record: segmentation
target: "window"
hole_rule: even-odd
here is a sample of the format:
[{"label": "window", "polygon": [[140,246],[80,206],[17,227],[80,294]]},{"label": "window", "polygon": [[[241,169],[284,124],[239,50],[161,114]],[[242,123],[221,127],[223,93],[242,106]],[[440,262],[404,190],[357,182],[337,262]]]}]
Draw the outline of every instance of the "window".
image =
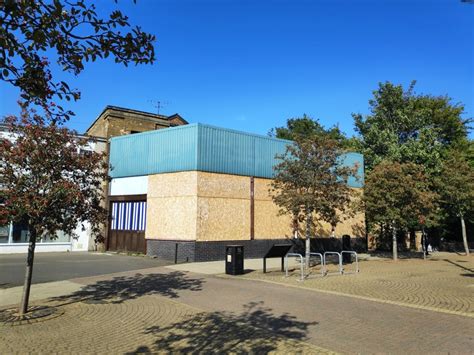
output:
[{"label": "window", "polygon": [[[28,227],[27,223],[17,223],[8,225],[0,226],[0,244],[10,244],[29,243],[29,236]],[[51,236],[44,236],[36,242],[38,243],[46,244],[49,243],[71,243],[71,236],[61,231],[58,231],[53,239]]]},{"label": "window", "polygon": [[0,243],[8,243],[9,239],[9,235],[10,227],[9,225],[2,225],[4,226],[0,226]]},{"label": "window", "polygon": [[18,224],[13,224],[12,238],[12,242],[15,243],[28,243],[28,239],[29,235],[28,231],[28,227],[26,223],[20,223]]},{"label": "window", "polygon": [[66,234],[62,231],[59,231],[55,234],[57,235],[53,238],[50,236],[45,236],[41,238],[41,243],[61,243],[61,242],[65,243],[70,242],[71,238],[70,236]]},{"label": "window", "polygon": [[91,150],[81,149],[79,151],[79,155],[89,157],[92,155],[92,151]]}]

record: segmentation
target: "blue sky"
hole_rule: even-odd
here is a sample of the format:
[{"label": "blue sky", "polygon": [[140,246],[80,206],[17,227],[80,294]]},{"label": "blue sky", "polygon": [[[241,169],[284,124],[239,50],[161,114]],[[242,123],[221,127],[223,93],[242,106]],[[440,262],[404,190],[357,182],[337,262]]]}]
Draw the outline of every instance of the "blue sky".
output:
[{"label": "blue sky", "polygon": [[[352,112],[368,113],[368,99],[379,82],[387,80],[407,86],[411,80],[417,80],[416,92],[448,96],[466,105],[466,117],[474,117],[474,4],[463,3],[459,0],[374,0],[260,1],[204,0],[200,1],[138,0],[135,6],[131,0],[120,0],[118,4],[105,0],[100,2],[99,11],[106,13],[118,7],[130,16],[130,22],[157,36],[156,48],[157,60],[153,66],[125,67],[108,60],[93,63],[77,78],[55,73],[57,78],[68,78],[71,85],[82,90],[82,100],[65,106],[75,111],[77,116],[67,125],[81,132],[85,131],[107,104],[147,111],[155,111],[153,100],[167,103],[159,112],[165,114],[179,113],[190,122],[199,122],[256,133],[266,134],[271,127],[284,125],[287,118],[308,114],[328,126],[337,124],[349,135],[353,134]],[[0,83],[0,115],[17,113],[16,103],[19,93],[4,83]]]}]

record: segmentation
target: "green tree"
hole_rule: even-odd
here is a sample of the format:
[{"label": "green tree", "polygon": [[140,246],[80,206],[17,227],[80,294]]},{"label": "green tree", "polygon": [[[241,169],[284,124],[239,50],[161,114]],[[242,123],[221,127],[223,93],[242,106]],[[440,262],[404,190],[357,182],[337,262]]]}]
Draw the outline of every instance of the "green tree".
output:
[{"label": "green tree", "polygon": [[[443,163],[450,149],[462,150],[469,157],[469,148],[472,144],[467,137],[472,119],[463,119],[464,108],[463,104],[453,104],[450,98],[446,96],[436,96],[414,93],[415,84],[414,80],[406,90],[400,85],[396,85],[389,82],[380,83],[378,89],[373,92],[373,98],[369,101],[370,111],[369,115],[353,114],[356,130],[359,135],[359,150],[364,156],[366,173],[369,173],[385,160],[403,164],[410,163],[422,166],[425,175],[429,182],[428,186],[430,190],[439,195],[443,186],[441,176],[443,168]],[[437,228],[441,227],[450,211],[440,207],[432,217],[432,226],[436,225],[435,221],[440,223]],[[371,216],[367,214],[367,219],[369,226]],[[370,184],[364,191],[369,192]]]},{"label": "green tree", "polygon": [[325,136],[336,141],[344,148],[352,148],[353,151],[356,148],[355,139],[352,138],[348,139],[344,133],[340,129],[337,125],[335,125],[329,128],[325,128],[317,119],[314,119],[304,113],[303,117],[291,118],[287,120],[286,126],[272,128],[269,132],[269,136],[289,140],[295,140],[299,137]]},{"label": "green tree", "polygon": [[397,241],[397,233],[418,226],[429,225],[434,215],[436,208],[437,195],[431,191],[429,181],[422,166],[411,163],[402,163],[386,161],[382,161],[369,172],[365,180],[365,189],[363,199],[369,226],[372,231],[375,226],[388,230],[392,232],[392,241],[393,259],[397,260],[398,256]]},{"label": "green tree", "polygon": [[463,157],[461,153],[453,151],[444,162],[441,177],[442,182],[441,189],[442,202],[445,206],[447,210],[456,215],[459,219],[461,223],[463,244],[465,249],[466,255],[469,255],[469,248],[465,222],[465,218],[470,215],[471,219],[474,208],[474,169]]},{"label": "green tree", "polygon": [[462,158],[466,160],[471,167],[474,168],[474,140],[468,139],[465,144],[460,147],[456,148],[460,153],[462,156]]},{"label": "green tree", "polygon": [[27,223],[29,231],[29,243],[23,295],[20,307],[20,315],[27,313],[33,267],[34,253],[37,240],[45,236],[54,238],[59,230],[74,237],[76,227],[85,222],[90,223],[92,232],[99,238],[101,224],[106,221],[107,213],[101,206],[103,195],[102,183],[107,177],[107,165],[104,155],[98,153],[80,154],[81,149],[88,142],[83,138],[79,139],[74,132],[51,123],[46,124],[44,118],[23,108],[22,118],[11,117],[7,118],[12,139],[0,141],[0,172],[2,189],[0,189],[0,226],[9,223]]},{"label": "green tree", "polygon": [[444,153],[449,148],[466,142],[470,119],[463,119],[464,106],[460,104],[456,105],[452,104],[450,98],[443,96],[417,95],[414,91],[415,84],[414,80],[406,91],[401,85],[395,85],[389,82],[380,83],[378,89],[373,92],[373,98],[369,100],[370,114],[366,116],[359,114],[353,114],[356,130],[360,136],[360,145],[361,151],[364,155],[366,171],[371,171],[377,164],[386,159],[403,163],[421,164],[425,167],[428,174],[439,174]]},{"label": "green tree", "polygon": [[139,27],[131,27],[126,16],[116,9],[106,18],[99,17],[94,4],[89,5],[83,0],[56,0],[52,1],[40,0],[5,0],[0,7],[0,79],[19,88],[22,98],[25,102],[41,106],[51,120],[60,122],[68,119],[73,113],[56,104],[53,100],[79,100],[80,92],[72,88],[64,81],[55,82],[51,73],[50,58],[54,58],[60,70],[76,75],[81,73],[86,62],[92,62],[99,58],[113,57],[116,63],[127,65],[131,63],[137,64],[152,63],[155,59],[153,44],[155,37],[142,31]]},{"label": "green tree", "polygon": [[347,185],[348,177],[356,175],[357,167],[348,167],[341,164],[340,158],[342,151],[339,143],[325,135],[314,135],[306,138],[297,137],[294,144],[288,145],[284,155],[276,156],[280,161],[275,167],[275,175],[270,190],[273,200],[280,208],[280,214],[288,214],[299,220],[306,220],[306,267],[309,268],[310,246],[311,231],[314,225],[313,215],[321,221],[336,225],[345,213],[349,212],[354,195],[354,190]]}]

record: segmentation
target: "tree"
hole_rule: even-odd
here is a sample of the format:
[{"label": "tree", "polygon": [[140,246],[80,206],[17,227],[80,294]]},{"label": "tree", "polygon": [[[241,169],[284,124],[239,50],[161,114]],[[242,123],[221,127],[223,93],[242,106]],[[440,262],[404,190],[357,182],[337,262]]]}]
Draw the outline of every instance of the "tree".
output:
[{"label": "tree", "polygon": [[398,256],[397,249],[397,233],[412,227],[429,224],[436,208],[437,195],[429,189],[429,181],[422,166],[411,163],[402,163],[386,161],[381,161],[367,176],[365,182],[365,189],[363,199],[365,206],[366,214],[371,230],[375,226],[386,227],[392,234],[392,241],[393,259],[397,260]]},{"label": "tree", "polygon": [[102,183],[107,177],[107,165],[104,155],[98,153],[80,154],[81,149],[88,142],[81,138],[76,138],[75,132],[59,127],[53,123],[45,124],[45,120],[37,114],[24,108],[20,119],[8,116],[7,120],[13,140],[3,140],[0,144],[0,171],[1,181],[0,200],[2,204],[0,211],[0,225],[15,222],[27,223],[29,231],[29,243],[23,295],[20,307],[20,317],[27,312],[33,266],[35,247],[37,240],[45,236],[54,237],[59,230],[74,237],[76,227],[87,221],[91,226],[92,233],[100,238],[101,224],[106,221],[107,213],[101,206],[103,195]]},{"label": "tree", "polygon": [[327,130],[323,125],[320,124],[319,120],[311,118],[311,117],[303,113],[303,117],[293,118],[288,119],[286,126],[273,128],[269,132],[270,136],[282,139],[294,140],[298,137],[310,137],[314,135],[322,136],[323,135],[340,142],[346,138],[344,134],[340,130],[338,126],[333,126]]},{"label": "tree", "polygon": [[5,0],[0,8],[0,79],[13,85],[20,89],[22,99],[27,103],[32,103],[41,107],[54,122],[67,120],[73,113],[54,103],[54,99],[79,100],[80,92],[72,88],[64,81],[54,82],[51,72],[49,57],[54,57],[60,70],[77,75],[83,71],[85,62],[92,62],[99,58],[106,58],[110,55],[114,57],[115,63],[130,64],[154,63],[155,57],[153,44],[155,37],[142,31],[139,27],[131,28],[127,17],[118,10],[114,11],[105,19],[99,17],[94,4],[86,5],[85,0],[56,0],[52,1],[40,0]]},{"label": "tree", "polygon": [[406,91],[401,85],[395,85],[389,82],[380,83],[378,90],[373,92],[374,98],[369,100],[370,114],[366,116],[359,114],[353,114],[356,130],[360,136],[361,151],[364,155],[366,171],[370,171],[383,160],[388,160],[406,163],[422,164],[428,174],[439,174],[441,167],[443,155],[448,148],[465,143],[471,119],[462,119],[461,115],[464,111],[463,105],[452,105],[449,97],[443,96],[417,95],[414,91],[415,84],[414,80]]},{"label": "tree", "polygon": [[[469,146],[473,146],[467,137],[472,119],[463,119],[464,108],[463,104],[453,104],[450,98],[446,96],[435,96],[415,93],[415,80],[406,88],[389,82],[379,83],[378,89],[373,92],[373,98],[369,101],[370,111],[369,115],[353,114],[356,130],[359,134],[359,151],[364,154],[365,168],[368,174],[383,161],[397,162],[402,164],[410,163],[422,166],[424,175],[428,180],[429,189],[436,194],[440,194],[442,187],[440,183],[444,160],[451,149],[457,149],[469,154]],[[442,226],[444,216],[450,213],[446,210],[436,209],[438,228]],[[432,227],[435,227],[434,215],[432,215]],[[365,192],[369,191],[371,185],[366,185]],[[367,215],[367,219],[369,226],[371,217]]]},{"label": "tree", "polygon": [[329,128],[325,128],[319,121],[318,119],[314,119],[303,113],[303,117],[291,118],[287,120],[286,126],[272,128],[268,133],[269,136],[288,140],[294,140],[300,137],[324,136],[325,136],[336,141],[345,149],[358,150],[357,140],[354,138],[347,138],[337,125],[335,125]]},{"label": "tree", "polygon": [[463,157],[460,152],[452,151],[448,159],[444,162],[441,177],[442,182],[441,186],[442,202],[446,207],[446,209],[450,211],[460,219],[462,231],[462,237],[466,255],[469,255],[469,247],[467,237],[465,221],[465,217],[474,211],[474,169]]},{"label": "tree", "polygon": [[355,176],[357,167],[342,166],[340,158],[342,151],[338,142],[324,135],[314,135],[308,138],[297,138],[294,144],[288,145],[285,154],[276,157],[281,161],[275,167],[275,175],[270,190],[273,200],[280,208],[280,214],[289,214],[300,220],[306,220],[306,267],[309,267],[311,229],[314,224],[313,214],[320,220],[335,225],[339,222],[345,212],[349,211],[354,192],[347,184],[349,176]]}]

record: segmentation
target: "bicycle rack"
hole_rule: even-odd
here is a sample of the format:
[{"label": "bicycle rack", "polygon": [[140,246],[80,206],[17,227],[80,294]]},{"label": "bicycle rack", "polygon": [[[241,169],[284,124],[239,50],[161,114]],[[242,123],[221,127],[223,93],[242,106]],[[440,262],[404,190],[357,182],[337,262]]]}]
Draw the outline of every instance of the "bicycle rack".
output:
[{"label": "bicycle rack", "polygon": [[[342,257],[341,253],[337,252],[324,252],[323,260],[325,272],[324,274],[327,275],[329,274],[327,268],[326,256],[329,255],[337,255],[338,257],[338,263],[339,271],[335,273],[343,275],[342,258]],[[334,274],[334,271],[333,273],[330,274]]]},{"label": "bicycle rack", "polygon": [[310,257],[313,256],[318,256],[320,258],[321,262],[321,273],[323,277],[325,274],[325,267],[323,255],[321,253],[311,252],[310,253]]},{"label": "bicycle rack", "polygon": [[[341,251],[341,257],[345,252],[346,254],[355,255],[355,259],[356,265],[354,274],[355,273],[359,273],[360,271],[358,261],[358,256],[356,252],[354,251]],[[344,269],[343,268],[343,272],[346,273],[348,273],[344,271]],[[352,273],[351,271],[350,273]]]},{"label": "bicycle rack", "polygon": [[302,255],[297,253],[287,253],[285,257],[285,277],[288,277],[288,258],[289,256],[294,257],[298,257],[300,260],[300,270],[301,272],[300,281],[303,281],[304,279],[304,260]]}]

